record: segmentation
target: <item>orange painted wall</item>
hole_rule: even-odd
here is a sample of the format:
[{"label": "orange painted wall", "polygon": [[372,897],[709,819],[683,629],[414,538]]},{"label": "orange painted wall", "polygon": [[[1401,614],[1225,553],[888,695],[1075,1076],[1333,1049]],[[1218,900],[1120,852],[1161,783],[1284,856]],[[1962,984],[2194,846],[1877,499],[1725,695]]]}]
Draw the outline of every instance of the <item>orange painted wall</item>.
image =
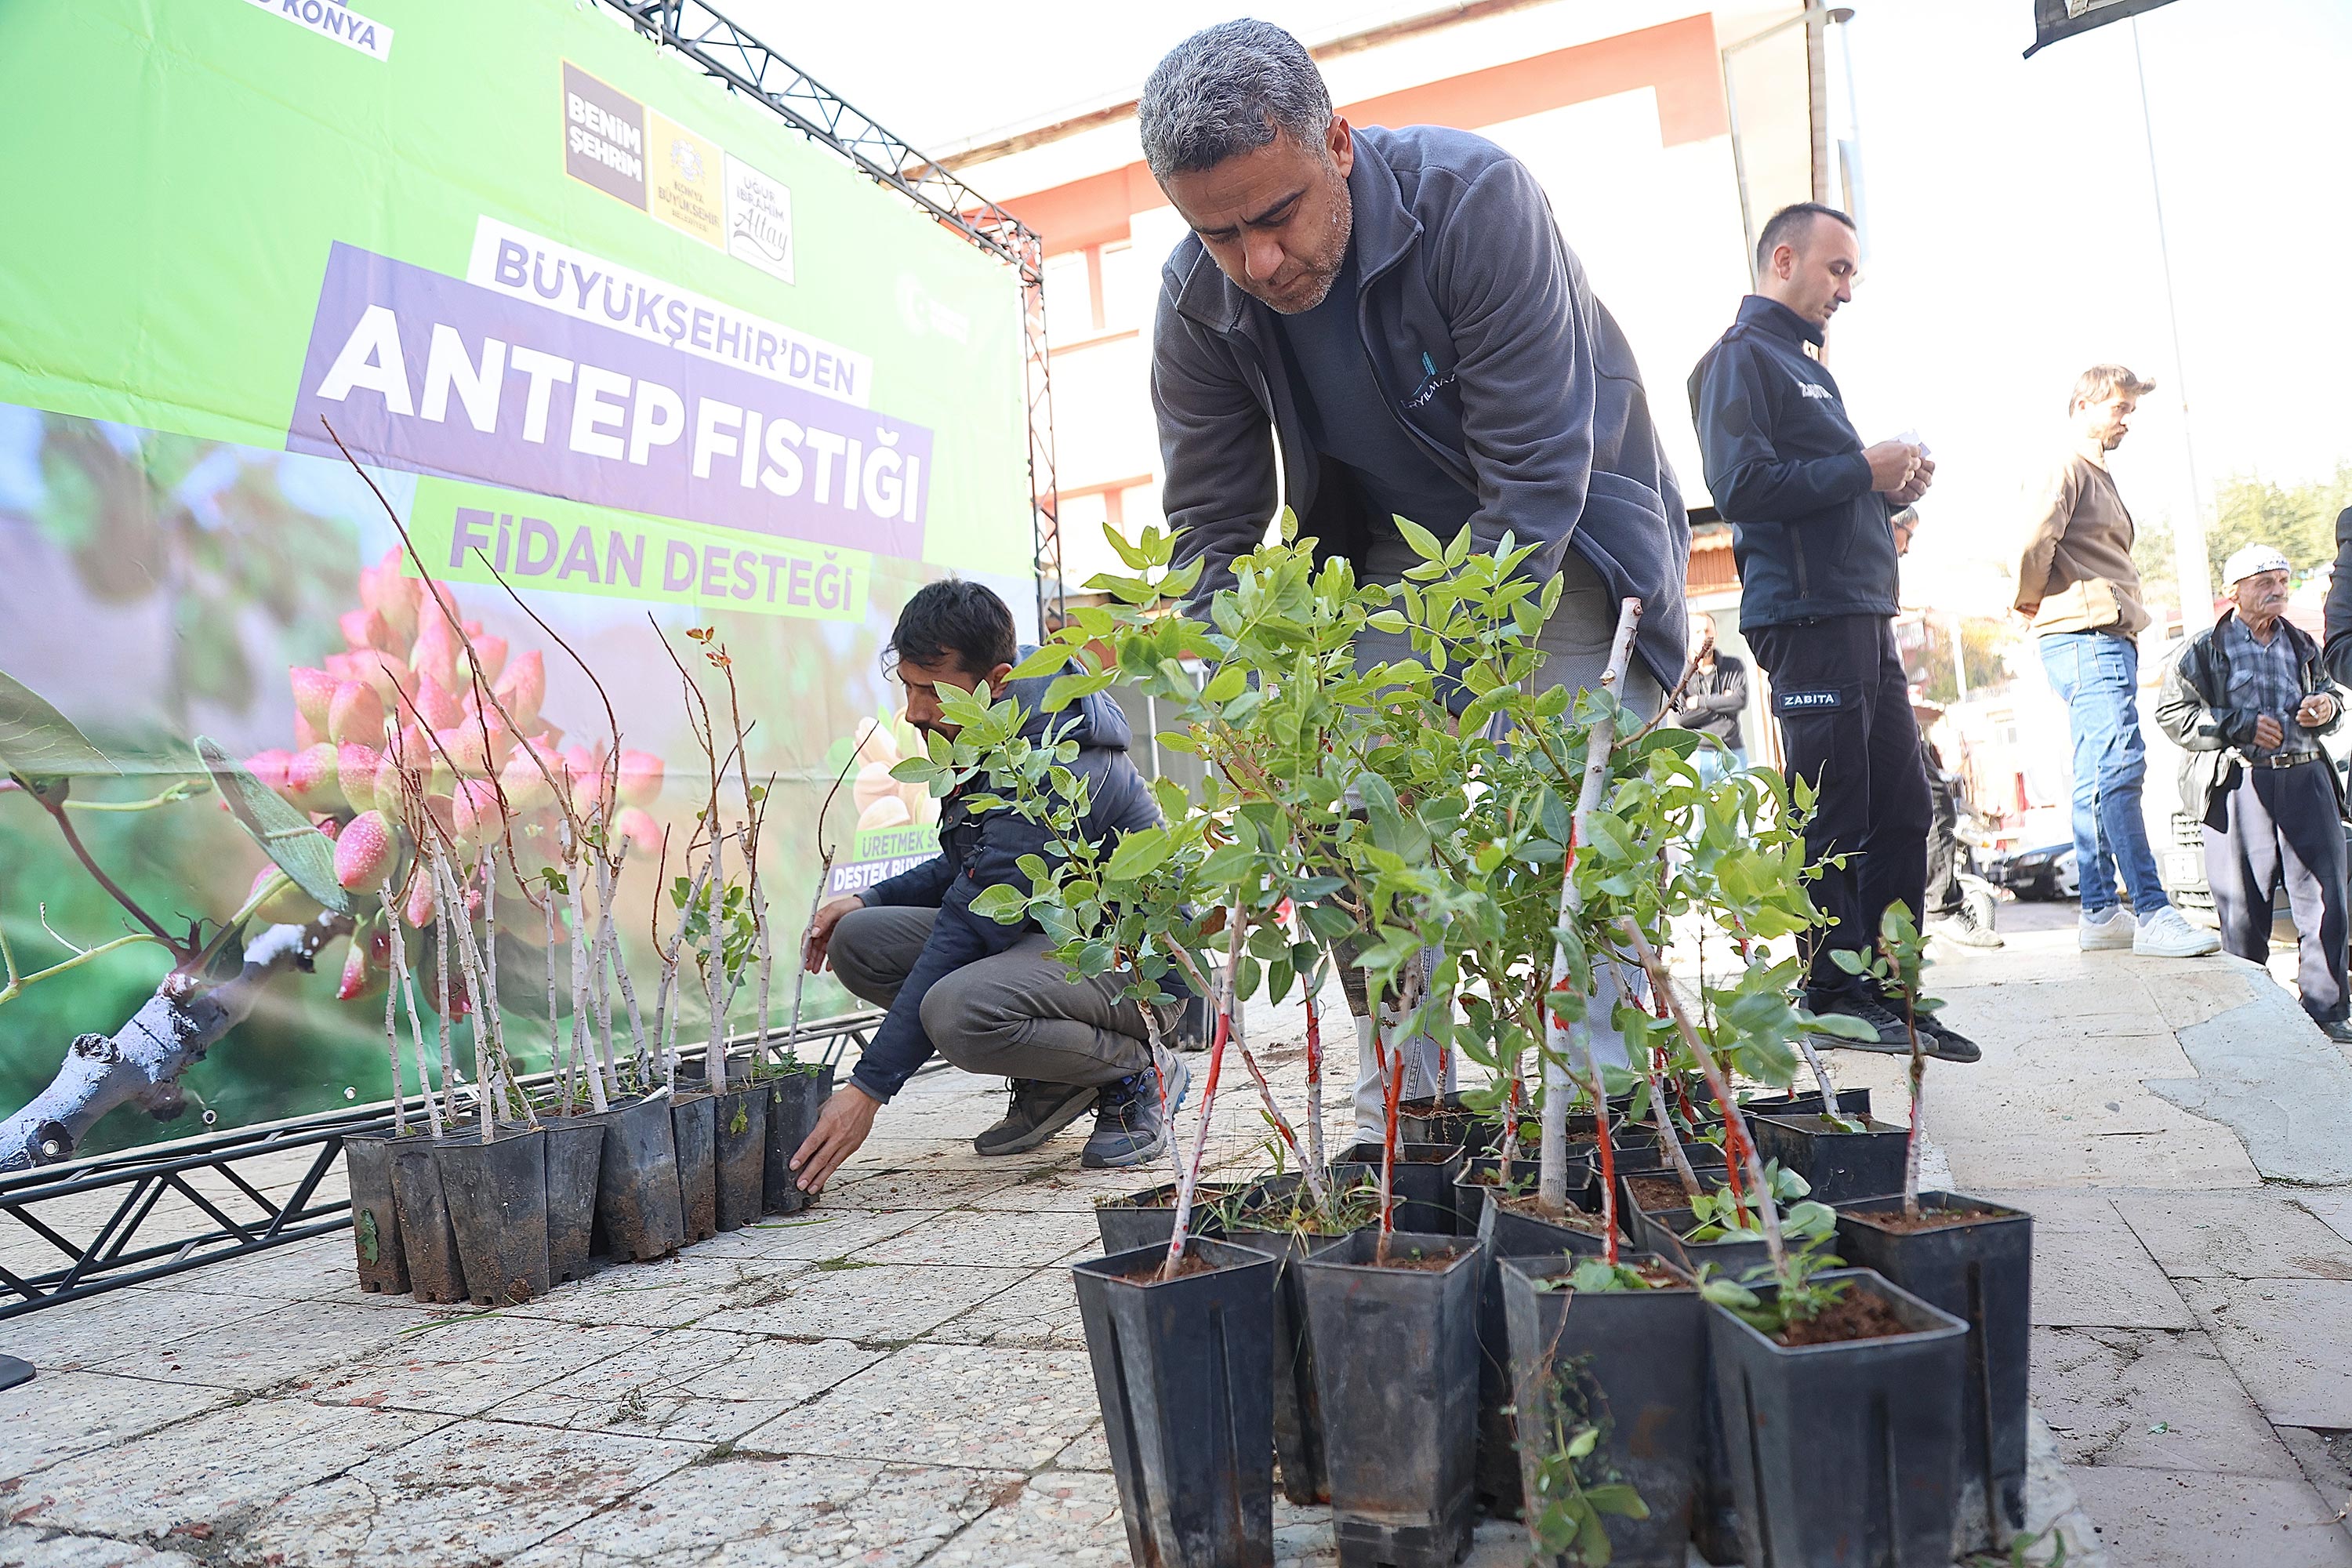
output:
[{"label": "orange painted wall", "polygon": [[[1713,16],[1704,14],[1339,106],[1340,114],[1359,125],[1439,124],[1471,130],[1650,86],[1655,89],[1662,142],[1670,147],[1728,133]],[[1005,206],[1044,237],[1049,255],[1127,237],[1131,215],[1167,204],[1144,163],[1138,163],[1008,201]]]}]

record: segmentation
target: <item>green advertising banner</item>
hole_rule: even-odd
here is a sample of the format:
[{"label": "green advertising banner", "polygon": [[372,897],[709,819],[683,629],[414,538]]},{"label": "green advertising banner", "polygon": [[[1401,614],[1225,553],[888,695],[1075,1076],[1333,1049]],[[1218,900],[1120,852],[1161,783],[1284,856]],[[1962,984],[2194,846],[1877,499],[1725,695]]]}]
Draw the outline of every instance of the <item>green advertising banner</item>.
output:
[{"label": "green advertising banner", "polygon": [[[770,1016],[783,1016],[793,948],[827,848],[833,890],[856,889],[931,853],[933,803],[887,775],[908,746],[878,654],[907,595],[949,572],[990,583],[1028,625],[1034,605],[1018,280],[1012,269],[591,4],[458,0],[80,0],[0,11],[0,761],[16,777],[0,794],[0,1166],[388,1096],[383,1003],[393,933],[363,875],[331,942],[268,973],[197,1063],[172,1082],[93,1088],[173,971],[218,980],[282,901],[268,890],[272,861],[198,759],[202,735],[338,843],[353,816],[423,810],[475,850],[470,900],[488,891],[504,980],[491,979],[518,1068],[542,1066],[568,1027],[572,910],[543,878],[609,774],[616,937],[649,1014],[675,903],[656,887],[692,859],[714,796],[707,732],[737,817],[759,796],[759,864],[777,956]],[[429,877],[404,875],[403,957],[431,967]],[[680,1038],[700,1043],[710,1010],[691,971],[669,1000]],[[719,993],[734,1028],[752,1026],[757,985],[736,966]],[[811,982],[810,1016],[845,1005],[829,978]]]}]

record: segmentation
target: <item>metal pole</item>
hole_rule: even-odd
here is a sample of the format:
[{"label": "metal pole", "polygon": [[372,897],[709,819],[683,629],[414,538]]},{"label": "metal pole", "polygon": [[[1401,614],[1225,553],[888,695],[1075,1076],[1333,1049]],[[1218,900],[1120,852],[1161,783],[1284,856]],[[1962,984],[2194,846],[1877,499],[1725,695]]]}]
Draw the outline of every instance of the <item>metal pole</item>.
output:
[{"label": "metal pole", "polygon": [[2185,361],[2179,330],[2173,270],[2171,266],[2137,16],[2130,20],[2168,313],[2183,424],[2182,443],[2189,478],[2189,504],[2186,516],[2174,521],[2176,568],[2181,595],[2184,625],[2192,630],[2209,612],[2214,598],[2203,510],[2203,497],[2194,449]]}]

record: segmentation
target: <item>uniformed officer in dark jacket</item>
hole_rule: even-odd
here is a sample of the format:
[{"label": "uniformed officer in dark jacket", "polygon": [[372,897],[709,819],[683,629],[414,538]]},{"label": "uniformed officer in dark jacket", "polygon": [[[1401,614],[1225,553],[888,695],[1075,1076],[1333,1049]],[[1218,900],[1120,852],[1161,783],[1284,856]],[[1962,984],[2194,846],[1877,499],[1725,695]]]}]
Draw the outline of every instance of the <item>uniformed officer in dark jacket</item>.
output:
[{"label": "uniformed officer in dark jacket", "polygon": [[[1826,323],[1851,297],[1860,258],[1853,220],[1832,207],[1802,203],[1774,215],[1759,238],[1757,293],[1743,300],[1737,321],[1696,367],[1688,385],[1709,489],[1722,515],[1734,525],[1734,552],[1742,584],[1741,631],[1772,682],[1772,710],[1782,727],[1789,775],[1811,781],[1819,793],[1806,841],[1815,861],[1843,855],[1843,866],[1823,865],[1812,898],[1832,923],[1809,940],[1808,1004],[1816,1014],[1844,1013],[1877,1030],[1877,1042],[1846,1041],[1864,1049],[1908,1050],[1908,1029],[1872,987],[1837,966],[1831,951],[1872,946],[1885,910],[1899,900],[1916,915],[1924,903],[1929,801],[1905,673],[1890,628],[1897,605],[1897,552],[1889,514],[1923,494],[1934,472],[1923,447],[1895,440],[1865,447],[1846,416],[1835,381],[1818,359]],[[1977,1060],[1974,1045],[1926,1019],[1934,1054],[1947,1060]]]}]

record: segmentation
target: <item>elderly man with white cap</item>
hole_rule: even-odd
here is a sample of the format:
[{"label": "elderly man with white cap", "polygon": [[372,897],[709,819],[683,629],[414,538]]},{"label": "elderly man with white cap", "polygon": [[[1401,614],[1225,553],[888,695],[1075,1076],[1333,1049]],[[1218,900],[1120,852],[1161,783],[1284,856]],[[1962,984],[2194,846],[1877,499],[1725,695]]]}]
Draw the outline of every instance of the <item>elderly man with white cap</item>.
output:
[{"label": "elderly man with white cap", "polygon": [[2274,894],[2284,879],[2300,939],[2299,984],[2302,1005],[2332,1040],[2352,1044],[2347,1015],[2347,858],[2342,784],[2317,740],[2338,725],[2344,712],[2314,638],[2284,618],[2292,565],[2270,545],[2248,545],[2231,555],[2224,573],[2232,603],[2214,626],[2192,636],[2166,677],[2156,716],[2166,733],[2187,751],[2181,772],[2182,809],[2202,821],[2207,870],[2226,952],[2259,963],[2267,963]]}]

